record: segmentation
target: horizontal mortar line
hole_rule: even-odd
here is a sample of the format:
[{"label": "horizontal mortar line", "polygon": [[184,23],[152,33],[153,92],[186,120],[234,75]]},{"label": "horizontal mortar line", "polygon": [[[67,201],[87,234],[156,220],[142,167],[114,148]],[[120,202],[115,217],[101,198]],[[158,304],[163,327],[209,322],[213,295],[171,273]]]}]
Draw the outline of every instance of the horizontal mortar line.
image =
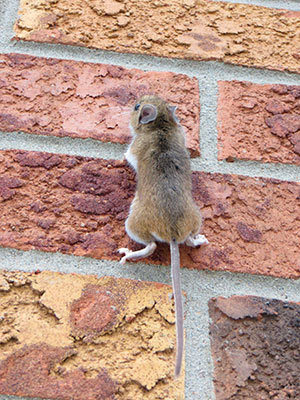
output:
[{"label": "horizontal mortar line", "polygon": [[81,138],[61,137],[27,133],[22,131],[8,132],[0,131],[0,150],[23,150],[30,151],[47,152],[57,154],[64,154],[74,156],[78,156],[119,160],[123,159],[127,146],[119,143],[104,142],[90,138]]},{"label": "horizontal mortar line", "polygon": [[[200,386],[206,389],[206,393],[212,394],[212,375],[213,363],[211,357],[209,334],[209,317],[207,304],[210,298],[218,296],[228,297],[232,295],[255,295],[271,299],[275,298],[286,301],[298,301],[300,279],[298,282],[289,280],[259,276],[218,272],[182,270],[183,288],[188,296],[185,307],[186,311],[185,325],[187,334],[186,341],[186,371],[206,371],[195,381],[193,374],[188,374],[185,381],[187,398],[192,399],[189,395],[200,382]],[[89,274],[111,275],[117,277],[161,282],[170,284],[170,268],[145,265],[141,264],[129,264],[121,267],[117,262],[110,262],[80,257],[52,254],[36,251],[26,252],[0,248],[0,259],[4,259],[6,264],[13,264],[7,269],[12,270],[20,269],[28,272],[33,269],[24,267],[25,263],[32,265],[34,260],[36,266],[44,270],[54,270],[48,266],[54,261],[56,271]],[[195,356],[195,345],[193,341],[195,334],[201,343],[197,348],[197,353]],[[206,399],[213,399],[210,394]]]},{"label": "horizontal mortar line", "polygon": [[[199,68],[211,74],[212,70],[218,70],[216,77],[214,72],[214,78],[219,79],[218,74],[225,75],[220,79],[230,79],[249,80],[249,74],[253,75],[250,80],[257,83],[276,83],[295,84],[299,83],[299,74],[288,72],[276,71],[232,65],[219,62],[200,61],[181,59],[173,59],[165,57],[160,57],[143,54],[131,54],[121,53],[97,49],[90,49],[86,47],[59,44],[55,44],[21,41],[9,41],[15,35],[13,31],[13,23],[17,20],[18,16],[19,0],[9,0],[2,18],[2,25],[10,27],[8,33],[4,32],[3,36],[5,41],[0,44],[0,52],[14,52],[43,57],[52,57],[60,59],[72,59],[77,61],[114,64],[129,68],[135,68],[147,70],[155,70],[170,71],[195,76],[199,75]],[[274,0],[266,0],[272,2],[269,4],[274,4]],[[251,0],[242,0],[247,1],[251,4]],[[202,66],[207,63],[207,67]]]},{"label": "horizontal mortar line", "polygon": [[[96,140],[89,139],[59,138],[51,136],[34,135],[25,133],[23,139],[24,143],[19,143],[19,137],[12,140],[10,132],[5,138],[0,138],[0,144],[5,148],[10,149],[15,147],[27,150],[45,151],[76,155],[107,158],[122,159],[127,145],[99,142]],[[238,161],[234,163],[220,162],[217,161],[217,151],[212,155],[210,144],[205,145],[206,137],[201,133],[202,138],[201,141],[202,144],[201,149],[202,158],[197,160],[193,160],[195,170],[204,170],[208,172],[223,172],[228,173],[275,178],[283,180],[299,180],[299,167],[293,165],[281,164],[271,164],[252,161]],[[204,126],[212,126],[210,119],[212,116],[212,109],[215,109],[217,101],[217,86],[215,81],[206,81],[200,88],[200,96],[202,105],[201,126],[201,132],[205,132]],[[250,174],[246,168],[251,167]],[[215,151],[217,141],[215,137]],[[13,140],[14,145],[10,144]],[[282,170],[279,170],[279,165]],[[212,89],[214,93],[211,93]]]},{"label": "horizontal mortar line", "polygon": [[220,80],[232,80],[234,79],[251,81],[255,83],[268,83],[299,84],[299,74],[286,71],[279,71],[228,64],[221,61],[204,61],[181,59],[177,58],[173,59],[165,57],[160,57],[142,54],[121,53],[70,45],[28,42],[23,41],[9,43],[6,45],[0,44],[0,53],[13,53],[24,54],[38,57],[55,58],[63,60],[71,60],[81,62],[101,63],[115,65],[130,69],[134,68],[147,71],[160,71],[177,73],[181,73],[193,77],[197,77],[201,82],[201,79],[209,79],[213,81]]},{"label": "horizontal mortar line", "polygon": [[[284,9],[288,10],[297,11],[300,9],[300,0],[213,0],[217,2],[222,2],[222,1],[227,3],[253,5],[274,9]],[[3,3],[1,10],[6,23],[2,26],[8,26],[12,25],[16,21],[18,17],[19,1],[17,0],[10,0],[7,7],[5,9]],[[4,32],[4,36],[6,36]]]},{"label": "horizontal mortar line", "polygon": [[[41,400],[41,398],[26,397],[14,396],[10,396],[0,395],[0,400]],[[49,399],[45,398],[42,400],[52,400],[54,399]]]},{"label": "horizontal mortar line", "polygon": [[192,166],[192,170],[216,173],[249,176],[247,177],[268,178],[287,181],[300,182],[300,166],[278,163],[265,163],[254,161],[238,160],[232,163],[224,161],[209,162],[203,162],[193,158],[191,161]]},{"label": "horizontal mortar line", "polygon": [[[194,67],[190,67],[189,61],[181,60],[173,60],[163,59],[163,63],[157,56],[157,58],[150,56],[129,55],[125,55],[125,58],[123,58],[123,55],[118,53],[117,54],[113,53],[103,52],[96,50],[90,50],[83,52],[83,48],[75,46],[71,53],[72,58],[73,50],[77,57],[79,57],[79,61],[89,62],[89,61],[102,63],[106,62],[112,64],[118,65],[125,66],[123,59],[130,64],[126,68],[134,68],[150,70],[157,70],[160,63],[163,64],[163,68],[168,71],[172,70],[173,67],[170,67],[170,65],[175,65],[175,69],[178,69],[178,71],[172,71],[175,72],[184,73],[188,75],[200,75],[195,70],[199,70],[200,63],[202,62],[192,62]],[[236,66],[231,66],[225,63],[225,69],[230,69],[229,73],[221,71],[223,70],[218,67],[223,65],[220,63],[212,63],[208,64],[209,68],[217,69],[215,70],[217,71],[212,73],[213,79],[219,73],[224,74],[229,80],[233,79],[231,76],[237,74],[234,79],[239,79],[248,80],[249,68],[243,68],[243,70],[239,67],[239,71]],[[273,71],[267,71],[268,74],[272,74],[271,83],[275,82],[276,83],[283,83],[283,73],[279,73],[279,76],[277,72],[273,75]],[[54,48],[52,57],[60,58],[55,52],[60,51],[60,47],[63,45],[54,45],[53,48]],[[82,53],[87,55],[88,57],[96,55],[96,61],[91,60],[81,59]],[[285,83],[294,83],[294,79],[296,84],[297,82],[296,77],[291,79],[290,81],[291,74],[287,76],[284,72],[285,75],[289,81]],[[44,49],[45,45],[43,44],[38,44],[33,48],[37,49],[37,53],[40,49]],[[257,80],[259,84],[261,81],[261,74],[255,74],[254,81]],[[33,46],[33,42],[28,47],[30,53]],[[190,395],[190,389],[186,394],[187,398],[191,398]],[[200,69],[204,71],[209,70],[206,66]],[[113,62],[110,58],[109,54],[112,54],[113,60],[118,60]],[[157,269],[156,266],[153,273],[157,276]],[[132,65],[132,60],[130,57],[134,57],[134,65]],[[168,271],[166,276],[166,280],[168,281],[169,271]],[[103,57],[104,59],[106,56],[108,61],[101,59],[97,59]],[[261,83],[267,83],[266,78],[269,79],[267,76],[263,82]],[[102,148],[106,144],[100,143],[100,145]],[[207,79],[201,76],[197,79]],[[12,397],[5,397],[6,400],[13,398]],[[44,57],[49,57],[49,54],[45,54]],[[197,385],[192,385],[192,388],[197,387]],[[145,266],[148,272],[149,266]],[[141,272],[137,269],[137,275]],[[263,281],[259,284],[263,287]],[[68,54],[70,50],[65,50]],[[63,55],[61,58],[66,59]],[[143,69],[143,65],[147,66]],[[210,378],[208,383],[211,383]],[[197,382],[193,382],[198,384],[198,379]],[[65,48],[70,46],[64,46]],[[108,146],[112,146],[110,143]],[[120,149],[124,149],[121,146]],[[46,266],[48,263],[46,260]],[[2,400],[4,397],[0,397]],[[13,399],[17,399],[15,396]],[[22,49],[23,44],[20,48]],[[25,53],[24,51],[20,51],[21,52]],[[272,278],[272,282],[274,281]],[[209,398],[213,398],[213,396]],[[243,2],[244,0],[240,1]],[[223,293],[220,294],[224,295]],[[105,55],[108,54],[108,56]],[[242,78],[239,77],[242,76]],[[200,275],[203,276],[203,274]],[[222,278],[223,277],[219,275]]]},{"label": "horizontal mortar line", "polygon": [[[100,142],[93,139],[86,139],[38,135],[21,132],[0,132],[0,150],[18,150],[47,152],[57,154],[97,158],[123,160],[127,145]],[[228,163],[225,161],[202,161],[201,158],[190,159],[193,171],[203,171],[212,173],[216,173],[242,175],[253,177],[260,177],[271,178],[290,181],[300,181],[300,166],[281,164],[262,163],[253,161],[237,161],[233,163]]]},{"label": "horizontal mortar line", "polygon": [[[86,257],[33,250],[26,251],[9,248],[0,247],[1,270],[21,270],[25,272],[33,272],[37,270],[44,271],[48,270],[56,272],[69,273],[76,273],[85,275],[112,276],[119,278],[158,282],[172,286],[171,285],[170,267],[145,264],[141,262],[122,265],[117,261],[107,260],[102,260]],[[247,295],[257,295],[263,297],[274,297],[282,300],[295,301],[299,301],[300,279],[296,280],[272,277],[269,276],[206,270],[201,271],[181,268],[182,289],[190,294],[190,301],[194,301],[197,297],[201,299],[205,297],[205,292],[208,299],[216,296]]]},{"label": "horizontal mortar line", "polygon": [[[25,397],[16,396],[8,395],[9,396],[4,395],[0,395],[0,400],[41,400],[41,398]],[[42,400],[54,400],[52,399],[42,398],[44,399]]]},{"label": "horizontal mortar line", "polygon": [[273,9],[283,9],[295,11],[299,11],[300,9],[300,0],[212,0],[215,2],[222,2],[236,4],[254,5],[259,6],[265,7]]}]

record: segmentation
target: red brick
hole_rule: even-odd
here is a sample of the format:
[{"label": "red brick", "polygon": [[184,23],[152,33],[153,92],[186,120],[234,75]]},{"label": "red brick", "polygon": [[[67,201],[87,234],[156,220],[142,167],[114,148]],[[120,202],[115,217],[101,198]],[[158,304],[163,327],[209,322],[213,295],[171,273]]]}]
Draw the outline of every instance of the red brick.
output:
[{"label": "red brick", "polygon": [[169,297],[171,287],[163,284],[105,277],[99,279],[95,276],[72,274],[62,274],[48,271],[32,273],[0,271],[0,313],[1,317],[0,334],[0,394],[53,399],[74,400],[115,400],[119,398],[126,400],[142,398],[146,390],[148,400],[184,398],[184,370],[179,380],[174,381],[175,322],[173,304]]},{"label": "red brick", "polygon": [[68,0],[46,2],[42,0],[20,0],[20,17],[15,25],[16,39],[77,45],[127,53],[137,53],[176,58],[184,58],[200,60],[218,60],[234,64],[289,71],[300,72],[300,53],[299,44],[300,22],[300,12],[274,9],[246,4],[232,4],[203,0],[174,0],[170,2],[163,1],[127,0],[120,2],[104,0],[87,3],[80,0],[73,0],[71,9]]},{"label": "red brick", "polygon": [[112,380],[104,369],[93,379],[86,379],[84,370],[77,369],[77,370],[70,372],[63,373],[63,382],[60,382],[60,377],[49,376],[49,372],[55,364],[63,364],[63,361],[77,354],[72,348],[54,347],[41,344],[36,344],[29,346],[25,346],[20,350],[13,353],[2,362],[0,364],[0,393],[12,395],[22,395],[34,397],[45,397],[53,399],[61,399],[92,400],[98,398],[105,400],[114,400],[117,389],[117,383]]},{"label": "red brick", "polygon": [[137,97],[144,94],[153,93],[160,95],[172,104],[178,106],[177,114],[186,131],[187,137],[187,145],[193,157],[199,155],[199,117],[200,109],[198,80],[185,75],[168,72],[146,72],[135,69],[127,69],[117,66],[36,57],[18,54],[0,55],[0,129],[4,131],[15,131],[20,130],[31,133],[47,135],[97,139],[105,142],[126,143],[130,141],[129,119],[130,111]]},{"label": "red brick", "polygon": [[[119,260],[118,247],[128,247],[136,250],[140,246],[129,240],[124,229],[124,224],[135,189],[135,174],[123,161],[106,160],[13,150],[0,152],[0,176],[3,182],[18,182],[8,195],[2,196],[0,223],[0,245],[26,250],[35,249],[45,251],[55,251],[82,256]],[[182,265],[189,268],[220,270],[270,275],[279,277],[296,278],[300,276],[299,252],[300,226],[299,214],[300,208],[300,184],[264,178],[252,178],[240,176],[194,172],[193,177],[194,196],[204,216],[204,232],[211,244],[196,250],[182,245],[181,251]],[[167,244],[159,244],[155,253],[146,262],[158,264],[169,264],[169,250]]]},{"label": "red brick", "polygon": [[300,372],[299,361],[300,335],[299,337],[300,304],[251,296],[242,297],[238,296],[227,298],[218,298],[210,300],[209,304],[210,316],[212,320],[210,329],[212,353],[214,361],[215,387],[216,400],[231,400],[257,399],[261,400],[280,399],[300,399],[299,376]]},{"label": "red brick", "polygon": [[219,153],[217,157],[221,160],[226,159],[231,161],[235,159],[286,163],[300,165],[300,86],[276,85],[267,84],[261,85],[247,82],[231,81],[220,81],[219,86],[218,115],[218,143]]}]

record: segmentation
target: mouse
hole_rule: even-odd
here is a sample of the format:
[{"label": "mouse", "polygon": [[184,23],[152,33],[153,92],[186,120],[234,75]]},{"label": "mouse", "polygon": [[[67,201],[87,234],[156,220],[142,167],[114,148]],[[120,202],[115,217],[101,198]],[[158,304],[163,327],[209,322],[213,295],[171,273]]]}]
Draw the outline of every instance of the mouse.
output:
[{"label": "mouse", "polygon": [[185,145],[185,136],[184,131],[176,115],[176,108],[157,95],[144,95],[137,100],[131,112],[130,119],[130,126],[133,138],[124,157],[137,173],[137,185],[134,198],[130,206],[129,215],[125,222],[125,231],[131,239],[145,246],[142,250],[134,251],[124,247],[118,250],[123,256],[119,263],[124,264],[127,260],[138,259],[150,256],[157,247],[156,242],[166,242],[170,245],[172,286],[175,307],[176,343],[176,354],[174,376],[179,377],[181,371],[184,345],[183,304],[180,276],[180,260],[179,243],[194,247],[209,243],[206,237],[199,233],[202,225],[202,216],[192,196],[192,189],[190,157]]}]

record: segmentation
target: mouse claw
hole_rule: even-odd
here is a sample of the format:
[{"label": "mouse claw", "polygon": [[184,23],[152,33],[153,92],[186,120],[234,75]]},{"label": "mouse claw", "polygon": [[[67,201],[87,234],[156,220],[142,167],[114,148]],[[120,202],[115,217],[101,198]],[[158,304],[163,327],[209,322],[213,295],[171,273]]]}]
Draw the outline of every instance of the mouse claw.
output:
[{"label": "mouse claw", "polygon": [[125,255],[124,258],[123,256],[119,262],[120,264],[124,265],[126,261],[127,258],[126,257]]},{"label": "mouse claw", "polygon": [[124,257],[122,257],[120,261],[119,260],[120,264],[124,265],[128,257],[132,252],[132,251],[127,248],[120,248],[119,250],[118,248],[118,253],[123,254],[125,254]]},{"label": "mouse claw", "polygon": [[127,255],[132,253],[132,251],[127,248],[121,248],[119,250],[118,248],[118,252],[121,254],[123,254]]},{"label": "mouse claw", "polygon": [[205,235],[202,235],[200,234],[196,236],[195,239],[197,241],[198,245],[210,244],[209,243],[209,242],[207,238],[206,239]]},{"label": "mouse claw", "polygon": [[197,234],[199,235],[193,236],[195,237],[189,236],[187,239],[185,243],[189,246],[193,247],[197,247],[201,245],[205,245],[209,243],[205,235]]}]

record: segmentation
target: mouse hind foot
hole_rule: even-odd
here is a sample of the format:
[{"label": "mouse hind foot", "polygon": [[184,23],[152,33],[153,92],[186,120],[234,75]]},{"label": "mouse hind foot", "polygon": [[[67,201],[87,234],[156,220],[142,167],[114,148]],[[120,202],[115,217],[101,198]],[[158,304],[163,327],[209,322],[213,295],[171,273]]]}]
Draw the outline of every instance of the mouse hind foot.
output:
[{"label": "mouse hind foot", "polygon": [[117,251],[121,254],[126,254],[121,258],[120,263],[124,265],[126,261],[130,259],[137,259],[146,257],[152,255],[155,250],[157,246],[155,242],[150,242],[146,247],[140,250],[136,251],[131,251],[130,249],[126,248],[121,248]]}]

